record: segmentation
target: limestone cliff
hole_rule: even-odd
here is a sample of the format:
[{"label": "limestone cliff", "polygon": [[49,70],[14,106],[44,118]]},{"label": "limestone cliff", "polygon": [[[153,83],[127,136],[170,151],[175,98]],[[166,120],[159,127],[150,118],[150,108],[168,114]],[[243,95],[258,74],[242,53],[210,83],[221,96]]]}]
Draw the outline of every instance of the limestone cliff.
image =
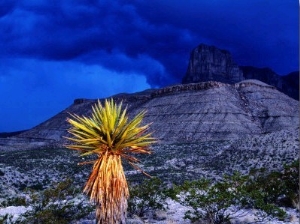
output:
[{"label": "limestone cliff", "polygon": [[201,43],[199,46],[192,50],[187,70],[182,82],[184,84],[211,81],[217,81],[225,83],[236,83],[246,79],[256,79],[266,83],[275,87],[280,91],[297,100],[299,100],[299,72],[293,72],[285,76],[279,75],[269,68],[259,68],[251,66],[238,66],[233,60],[229,51],[219,49],[213,46],[209,46]]},{"label": "limestone cliff", "polygon": [[190,57],[188,68],[185,76],[182,82],[183,84],[188,83],[202,82],[209,81],[216,81],[226,83],[235,83],[243,80],[243,73],[237,64],[233,60],[230,53],[225,50],[221,50],[213,46],[203,45],[205,44],[201,44],[191,52]]}]

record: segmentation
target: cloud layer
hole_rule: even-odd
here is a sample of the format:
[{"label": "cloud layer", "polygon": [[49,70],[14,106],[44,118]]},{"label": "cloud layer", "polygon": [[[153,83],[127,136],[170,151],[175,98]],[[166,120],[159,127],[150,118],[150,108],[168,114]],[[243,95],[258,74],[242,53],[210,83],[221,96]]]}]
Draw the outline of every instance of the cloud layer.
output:
[{"label": "cloud layer", "polygon": [[134,92],[149,88],[154,88],[181,82],[186,70],[190,51],[200,43],[210,44],[230,51],[238,64],[262,67],[270,67],[279,74],[285,74],[298,69],[298,3],[293,0],[274,0],[270,1],[252,0],[239,1],[189,0],[185,1],[157,0],[148,1],[142,0],[128,1],[124,0],[56,1],[12,0],[0,3],[0,102],[3,108],[0,112],[0,131],[10,131],[29,128],[48,118],[70,105],[75,98],[101,98],[121,92]]}]

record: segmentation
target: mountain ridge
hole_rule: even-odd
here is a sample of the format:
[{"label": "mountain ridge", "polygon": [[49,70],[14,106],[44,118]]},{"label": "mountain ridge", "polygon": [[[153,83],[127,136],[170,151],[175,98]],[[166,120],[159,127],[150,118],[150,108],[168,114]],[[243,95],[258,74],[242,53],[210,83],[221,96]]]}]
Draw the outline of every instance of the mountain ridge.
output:
[{"label": "mountain ridge", "polygon": [[[215,81],[175,85],[157,89],[151,89],[136,93],[130,94],[117,94],[111,97],[117,102],[123,102],[124,107],[127,104],[129,116],[133,116],[142,110],[146,110],[145,123],[154,123],[150,126],[161,144],[232,140],[243,137],[262,134],[297,127],[299,122],[298,113],[298,102],[280,92],[274,87],[257,80],[245,80],[235,84],[220,83]],[[31,129],[11,138],[3,139],[0,143],[4,148],[17,143],[21,146],[25,144],[28,147],[61,147],[67,142],[62,136],[68,136],[67,130],[68,126],[66,119],[69,115],[69,113],[88,116],[91,112],[92,105],[96,103],[98,99],[76,99],[73,104],[53,117]]]}]

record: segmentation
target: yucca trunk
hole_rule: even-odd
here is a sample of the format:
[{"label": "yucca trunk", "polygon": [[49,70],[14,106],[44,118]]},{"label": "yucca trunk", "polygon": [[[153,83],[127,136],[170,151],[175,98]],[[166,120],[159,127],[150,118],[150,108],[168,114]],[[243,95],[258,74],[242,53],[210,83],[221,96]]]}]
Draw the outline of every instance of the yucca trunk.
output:
[{"label": "yucca trunk", "polygon": [[127,208],[127,201],[129,194],[127,182],[125,177],[120,155],[113,154],[107,151],[99,156],[97,160],[94,164],[92,171],[88,180],[84,188],[84,192],[90,196],[90,200],[96,204],[96,214],[97,224],[114,224],[125,223],[126,214]]}]

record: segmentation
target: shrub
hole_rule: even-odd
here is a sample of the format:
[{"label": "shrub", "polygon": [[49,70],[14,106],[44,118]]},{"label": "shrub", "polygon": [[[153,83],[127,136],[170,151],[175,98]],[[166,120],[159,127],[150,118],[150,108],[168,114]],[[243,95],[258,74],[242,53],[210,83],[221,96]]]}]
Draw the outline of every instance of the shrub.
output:
[{"label": "shrub", "polygon": [[298,189],[296,174],[295,163],[285,168],[282,173],[273,171],[269,173],[262,169],[256,171],[252,171],[250,175],[241,176],[238,172],[230,176],[226,176],[220,181],[214,183],[206,179],[191,181],[186,181],[182,186],[175,186],[169,191],[168,195],[182,204],[192,208],[185,213],[185,218],[195,222],[201,220],[212,224],[229,223],[234,218],[242,216],[247,214],[240,212],[242,208],[259,209],[259,217],[258,221],[265,221],[270,215],[278,218],[282,220],[287,217],[285,211],[278,206],[282,205],[279,202],[280,197],[286,197],[296,202]]},{"label": "shrub", "polygon": [[142,184],[133,186],[130,187],[130,197],[128,203],[128,211],[131,215],[135,214],[142,217],[145,213],[151,210],[160,209],[165,209],[166,207],[166,201],[167,197],[165,193],[165,188],[162,181],[158,178],[151,178],[151,179],[144,181]]},{"label": "shrub", "polygon": [[19,196],[21,197],[11,197],[0,203],[0,205],[4,207],[13,206],[26,206],[26,198],[23,196]]},{"label": "shrub", "polygon": [[263,199],[265,203],[270,204],[277,204],[281,206],[290,207],[297,207],[299,200],[299,160],[295,160],[292,164],[284,166],[284,170],[281,172],[277,171],[273,171],[269,173],[264,169],[251,170],[249,177],[249,182],[247,188],[248,192],[256,192]]},{"label": "shrub", "polygon": [[42,224],[65,224],[69,223],[74,220],[77,220],[86,216],[94,209],[91,207],[83,207],[79,204],[80,205],[75,205],[72,203],[67,203],[65,204],[51,204],[41,209],[34,212],[30,212],[25,215],[26,219],[19,223],[33,224],[37,223],[37,224],[41,223]]},{"label": "shrub", "polygon": [[34,210],[29,211],[22,216],[18,221],[18,223],[24,223],[28,224],[32,223],[59,224],[70,223],[71,221],[79,219],[86,216],[93,210],[92,206],[86,206],[83,204],[83,200],[78,201],[74,201],[66,200],[69,196],[74,197],[74,194],[80,193],[80,189],[75,188],[71,179],[67,179],[59,183],[54,184],[53,188],[49,188],[41,192],[39,191],[37,192],[30,189],[30,202]]},{"label": "shrub", "polygon": [[[194,222],[201,220],[205,221],[207,223],[229,223],[232,218],[239,216],[238,212],[242,207],[244,203],[245,199],[244,192],[242,188],[245,181],[243,177],[236,173],[233,177],[225,177],[225,179],[219,182],[215,183],[211,183],[209,180],[203,179],[195,181],[187,181],[181,186],[174,186],[175,192],[181,192],[181,194],[177,194],[176,199],[181,203],[192,208],[185,213],[185,218],[190,220]],[[236,205],[233,208],[232,205]]]}]

